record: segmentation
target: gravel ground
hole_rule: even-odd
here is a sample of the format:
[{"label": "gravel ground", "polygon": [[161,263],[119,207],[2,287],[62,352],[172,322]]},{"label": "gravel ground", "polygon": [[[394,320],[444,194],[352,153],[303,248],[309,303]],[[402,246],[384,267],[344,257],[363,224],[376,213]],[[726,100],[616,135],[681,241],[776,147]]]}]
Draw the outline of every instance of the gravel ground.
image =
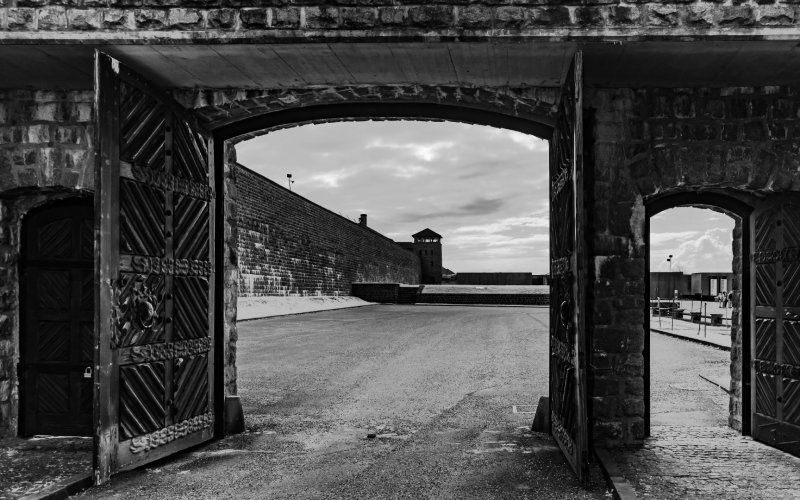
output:
[{"label": "gravel ground", "polygon": [[9,438],[0,439],[0,500],[13,499],[37,493],[73,475],[90,471],[92,466],[92,439],[80,437],[43,437],[29,439]]},{"label": "gravel ground", "polygon": [[350,309],[240,323],[238,344],[240,393],[245,411],[247,432],[137,471],[116,476],[110,485],[85,492],[90,497],[164,498],[610,498],[597,468],[592,469],[592,482],[584,487],[577,482],[550,436],[528,431],[533,415],[512,412],[512,405],[534,405],[547,391],[548,377],[547,308],[514,308],[381,306]]}]

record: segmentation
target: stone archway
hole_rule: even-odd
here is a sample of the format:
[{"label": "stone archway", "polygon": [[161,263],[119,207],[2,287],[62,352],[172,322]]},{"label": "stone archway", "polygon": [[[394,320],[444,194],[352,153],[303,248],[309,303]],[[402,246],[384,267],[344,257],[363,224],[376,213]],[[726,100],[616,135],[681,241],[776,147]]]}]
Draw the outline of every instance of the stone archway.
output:
[{"label": "stone archway", "polygon": [[[511,98],[500,98],[496,92],[472,92],[473,97],[469,105],[460,103],[462,92],[423,92],[410,102],[399,99],[390,87],[375,87],[372,97],[359,97],[355,94],[342,98],[343,93],[315,92],[301,93],[298,99],[284,99],[275,104],[265,106],[266,112],[250,114],[215,129],[215,161],[218,171],[225,171],[217,179],[217,192],[226,194],[223,213],[217,223],[224,227],[224,241],[217,240],[217,255],[224,255],[224,273],[220,273],[219,290],[224,290],[224,304],[219,305],[225,313],[217,315],[218,327],[224,334],[216,350],[219,366],[225,366],[217,391],[219,399],[227,401],[225,421],[236,426],[242,421],[240,404],[230,396],[237,394],[236,371],[236,308],[238,284],[238,272],[236,210],[236,161],[235,144],[276,130],[308,124],[361,120],[392,120],[453,121],[511,129],[549,139],[552,129],[553,104],[548,99],[557,99],[556,93],[543,93],[549,97],[540,101],[529,100],[526,105]],[[445,95],[453,97],[449,102],[442,102]],[[201,115],[211,111],[205,108],[199,108]],[[228,103],[227,107],[236,108],[235,103]],[[496,107],[492,103],[502,104]]]},{"label": "stone archway", "polygon": [[[679,207],[705,208],[720,212],[734,219],[735,223],[732,238],[733,261],[732,261],[734,300],[731,319],[731,336],[730,367],[731,381],[729,396],[728,425],[746,435],[750,435],[750,375],[749,366],[751,358],[750,347],[750,264],[747,257],[749,253],[750,228],[749,217],[756,199],[751,195],[743,193],[695,192],[677,192],[671,194],[653,197],[646,202],[645,261],[646,269],[645,276],[649,275],[650,234],[649,223],[651,217],[668,209]],[[644,303],[644,352],[645,365],[644,376],[646,433],[650,435],[650,392],[651,384],[649,320],[648,313],[650,291],[645,286]]]}]

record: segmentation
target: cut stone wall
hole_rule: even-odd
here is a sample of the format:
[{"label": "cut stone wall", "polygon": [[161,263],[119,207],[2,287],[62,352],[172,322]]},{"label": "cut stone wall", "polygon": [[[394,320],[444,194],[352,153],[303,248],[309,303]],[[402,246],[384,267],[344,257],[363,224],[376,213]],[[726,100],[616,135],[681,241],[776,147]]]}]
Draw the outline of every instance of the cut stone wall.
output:
[{"label": "cut stone wall", "polygon": [[43,187],[59,186],[73,189],[92,188],[94,168],[93,143],[93,95],[92,91],[0,90],[0,192],[23,187]]},{"label": "cut stone wall", "polygon": [[167,2],[152,0],[91,0],[68,2],[61,0],[1,0],[0,5],[0,31],[34,33],[53,36],[54,32],[74,32],[97,33],[97,39],[104,32],[135,32],[160,33],[161,39],[202,32],[205,37],[279,36],[285,40],[294,32],[299,39],[330,38],[335,35],[364,37],[386,35],[492,36],[535,35],[554,34],[558,36],[598,36],[594,31],[603,30],[607,36],[616,32],[651,32],[659,35],[731,31],[737,28],[777,30],[797,25],[799,7],[791,0],[764,3],[723,5],[717,2],[700,0],[684,3],[653,1],[627,3],[603,1],[501,0],[480,3],[459,1],[428,3],[419,1],[369,0],[350,0],[346,2],[288,2],[284,0],[174,0]]},{"label": "cut stone wall", "polygon": [[[173,96],[187,108],[193,108],[206,125],[213,128],[238,120],[285,110],[319,105],[349,103],[421,103],[439,104],[492,112],[542,123],[554,122],[559,89],[547,87],[526,87],[522,88],[413,85],[375,85],[319,86],[300,88],[262,89],[182,89],[173,91]],[[235,138],[235,142],[254,138],[275,129],[299,126],[305,122],[294,122],[274,128],[254,131]]]},{"label": "cut stone wall", "polygon": [[[586,153],[589,164],[594,164],[592,196],[595,209],[590,212],[593,235],[590,245],[593,279],[592,295],[593,301],[592,406],[595,442],[602,444],[634,443],[644,438],[644,330],[645,237],[645,202],[656,195],[707,190],[725,194],[752,203],[754,194],[800,190],[800,140],[797,89],[786,87],[759,87],[754,88],[632,89],[587,89],[585,102],[590,148]],[[741,376],[734,372],[731,424],[740,427]],[[733,334],[740,347],[732,349],[732,364],[741,363],[741,319]],[[734,271],[741,270],[741,261],[734,261]]]},{"label": "cut stone wall", "polygon": [[372,229],[364,227],[316,204],[264,177],[242,166],[237,166],[238,205],[237,210],[239,281],[239,297],[298,295],[350,295],[352,282],[419,283],[420,264],[418,257]]},{"label": "cut stone wall", "polygon": [[729,406],[729,426],[739,431],[742,431],[742,375],[744,368],[742,364],[743,336],[743,330],[741,309],[742,287],[742,258],[749,258],[742,255],[743,228],[741,219],[736,217],[732,236],[733,276],[731,287],[733,292],[731,308],[731,349],[730,354],[731,358],[730,375],[731,376]]},{"label": "cut stone wall", "polygon": [[92,196],[85,188],[93,188],[92,117],[92,92],[76,92],[16,90],[2,90],[0,94],[0,435],[16,435],[18,426],[18,397],[17,364],[19,360],[19,283],[18,268],[22,222],[31,209],[55,200],[76,196]]}]

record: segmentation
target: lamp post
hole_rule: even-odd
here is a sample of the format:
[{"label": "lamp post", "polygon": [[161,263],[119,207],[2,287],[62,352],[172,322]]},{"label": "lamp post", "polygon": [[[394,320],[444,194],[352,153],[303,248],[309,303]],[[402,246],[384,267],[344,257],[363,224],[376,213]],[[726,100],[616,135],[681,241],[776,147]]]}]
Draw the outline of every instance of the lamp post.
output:
[{"label": "lamp post", "polygon": [[672,309],[675,307],[674,284],[671,273],[671,266],[673,255],[669,253],[667,260],[669,267],[669,275],[668,273],[670,284],[670,289],[673,301],[671,301],[672,305],[669,310],[670,310],[671,322],[671,328],[674,329],[674,317],[675,315]]}]

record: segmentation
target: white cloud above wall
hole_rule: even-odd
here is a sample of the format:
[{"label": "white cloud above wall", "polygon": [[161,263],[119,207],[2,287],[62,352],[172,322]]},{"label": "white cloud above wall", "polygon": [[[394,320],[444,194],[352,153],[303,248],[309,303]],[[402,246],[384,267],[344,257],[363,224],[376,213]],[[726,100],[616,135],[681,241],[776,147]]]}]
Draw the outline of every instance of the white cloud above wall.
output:
[{"label": "white cloud above wall", "polygon": [[673,254],[672,271],[680,270],[687,273],[702,272],[730,272],[732,268],[732,233],[735,221],[731,217],[706,209],[687,207],[678,207],[661,213],[651,218],[651,236],[650,266],[652,271],[668,271],[669,263],[665,260],[669,254]]}]

